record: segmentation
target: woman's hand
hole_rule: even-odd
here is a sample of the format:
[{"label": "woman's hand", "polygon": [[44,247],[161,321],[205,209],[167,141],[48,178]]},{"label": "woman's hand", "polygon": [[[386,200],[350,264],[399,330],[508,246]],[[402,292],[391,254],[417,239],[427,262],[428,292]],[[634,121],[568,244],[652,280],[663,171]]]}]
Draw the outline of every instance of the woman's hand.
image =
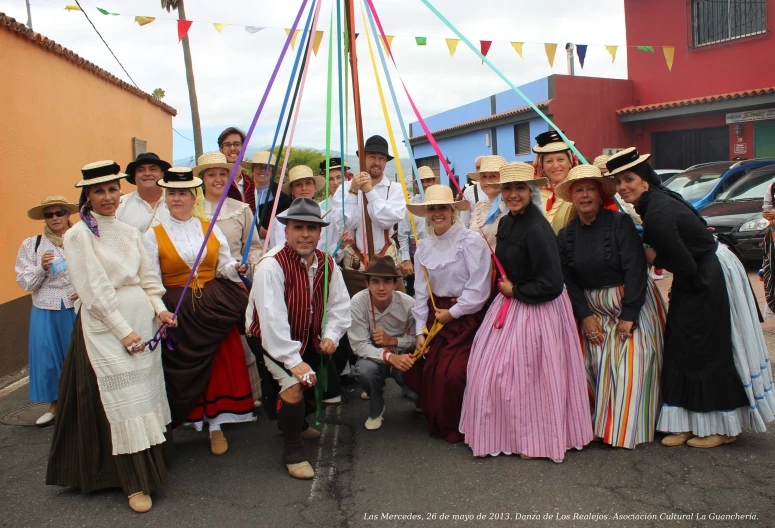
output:
[{"label": "woman's hand", "polygon": [[512,283],[506,279],[502,279],[498,284],[499,290],[505,297],[509,298],[513,298],[513,283]]},{"label": "woman's hand", "polygon": [[449,310],[443,309],[436,309],[435,312],[436,320],[443,324],[445,324],[453,320],[455,318],[451,314]]},{"label": "woman's hand", "polygon": [[602,346],[604,341],[602,328],[597,320],[594,316],[588,316],[582,320],[582,332],[587,339],[593,344],[597,346]]},{"label": "woman's hand", "polygon": [[177,327],[177,319],[175,315],[168,311],[164,311],[159,314],[159,318],[161,322],[166,324],[170,327]]},{"label": "woman's hand", "polygon": [[619,339],[625,340],[632,336],[632,331],[634,326],[634,322],[632,321],[619,320],[617,327],[617,332]]},{"label": "woman's hand", "polygon": [[342,247],[352,247],[356,244],[353,238],[350,234],[348,230],[346,228],[342,231],[341,235],[342,241]]},{"label": "woman's hand", "polygon": [[239,262],[235,262],[235,267],[237,271],[240,276],[244,277],[248,275],[248,267],[246,264],[242,264]]},{"label": "woman's hand", "polygon": [[646,248],[644,250],[646,258],[647,261],[649,265],[653,265],[655,260],[657,256],[657,252],[652,248]]},{"label": "woman's hand", "polygon": [[142,339],[136,332],[132,331],[129,335],[121,340],[122,345],[126,348],[129,354],[134,354],[142,351],[145,349],[145,345],[142,340]]},{"label": "woman's hand", "polygon": [[426,336],[424,335],[418,335],[416,338],[416,350],[421,350],[424,348],[426,340]]},{"label": "woman's hand", "polygon": [[764,219],[765,219],[771,222],[775,220],[775,210],[767,210],[762,213]]},{"label": "woman's hand", "polygon": [[51,264],[55,257],[53,251],[49,250],[44,253],[41,259],[41,265],[44,270],[48,271]]}]

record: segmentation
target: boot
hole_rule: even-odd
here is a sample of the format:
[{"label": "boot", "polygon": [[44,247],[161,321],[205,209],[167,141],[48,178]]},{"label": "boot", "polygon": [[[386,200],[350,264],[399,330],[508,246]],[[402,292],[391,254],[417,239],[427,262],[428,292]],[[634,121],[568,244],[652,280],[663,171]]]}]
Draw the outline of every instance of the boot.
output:
[{"label": "boot", "polygon": [[309,479],[314,477],[314,472],[309,464],[302,437],[302,430],[305,420],[304,412],[305,408],[304,402],[291,403],[281,400],[278,412],[278,422],[284,438],[284,449],[282,459],[290,475],[295,478]]}]

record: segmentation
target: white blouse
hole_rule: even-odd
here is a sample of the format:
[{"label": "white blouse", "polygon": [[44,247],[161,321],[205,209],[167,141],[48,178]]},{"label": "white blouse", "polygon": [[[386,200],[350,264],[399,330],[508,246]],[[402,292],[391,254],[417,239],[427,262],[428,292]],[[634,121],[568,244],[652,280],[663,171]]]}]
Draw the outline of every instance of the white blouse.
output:
[{"label": "white blouse", "polygon": [[[228,197],[224,202],[216,222],[228,243],[227,244],[231,251],[231,255],[240,262],[246,250],[248,254],[248,262],[252,267],[259,261],[262,251],[262,242],[259,237],[258,227],[255,228],[250,247],[246,248],[250,230],[254,217],[248,204],[233,199]],[[218,203],[205,199],[203,206],[206,219],[211,222]]]},{"label": "white blouse", "polygon": [[455,318],[475,313],[483,307],[490,295],[491,269],[491,255],[486,243],[481,236],[456,223],[442,236],[431,235],[427,238],[418,242],[415,258],[415,306],[412,310],[416,323],[417,334],[420,335],[426,325],[429,310],[428,303],[429,297],[427,283],[421,266],[426,267],[434,297],[452,297],[457,299],[456,304],[449,309],[451,315]]},{"label": "white blouse", "polygon": [[54,245],[46,236],[42,234],[39,246],[35,251],[35,244],[37,237],[31,237],[24,240],[18,252],[15,264],[16,280],[20,287],[26,291],[32,292],[32,302],[36,308],[48,310],[61,310],[63,302],[66,309],[73,308],[74,302],[70,298],[75,292],[70,280],[69,274],[67,269],[54,273],[52,269],[44,270],[41,264],[42,257],[48,251],[52,251],[56,257],[64,257],[64,250]]},{"label": "white blouse", "polygon": [[[200,219],[193,217],[186,221],[181,221],[171,217],[161,223],[173,244],[178,254],[188,267],[192,267],[204,242],[203,226]],[[220,243],[216,272],[216,276],[226,278],[235,282],[241,283],[236,267],[237,261],[231,255],[228,241],[216,224],[213,228],[212,234]],[[150,259],[160,277],[161,275],[158,242],[154,228],[146,232],[144,239],[145,247]],[[205,246],[200,264],[207,254],[207,249]]]}]

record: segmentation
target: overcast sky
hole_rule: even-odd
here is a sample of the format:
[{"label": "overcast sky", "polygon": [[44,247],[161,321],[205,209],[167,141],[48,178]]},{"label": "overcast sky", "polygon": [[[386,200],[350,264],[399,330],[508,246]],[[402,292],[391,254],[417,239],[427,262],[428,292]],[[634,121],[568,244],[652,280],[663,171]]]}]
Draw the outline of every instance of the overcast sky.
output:
[{"label": "overcast sky", "polygon": [[[433,4],[475,44],[480,40],[494,40],[488,56],[517,86],[553,74],[567,74],[564,43],[590,44],[584,70],[576,74],[600,77],[626,78],[626,50],[621,48],[613,65],[604,45],[625,45],[623,0],[556,0],[552,2],[488,0],[433,0]],[[248,128],[284,43],[286,27],[290,27],[301,3],[297,0],[186,0],[187,19],[195,21],[189,33],[206,152],[217,149],[216,134],[228,125]],[[373,0],[388,35],[395,35],[393,49],[399,70],[422,115],[429,116],[507,89],[507,85],[461,42],[451,59],[444,39],[455,36],[420,0]],[[172,124],[182,135],[192,139],[191,120],[181,45],[177,42],[176,16],[161,9],[159,0],[78,0],[139,87],[150,93],[157,87],[166,90],[164,101],[179,111]],[[31,0],[33,28],[129,83],[124,73],[81,13],[63,9],[72,0]],[[327,33],[317,57],[311,59],[294,145],[325,148]],[[357,39],[365,134],[387,134],[361,19],[359,2],[355,1]],[[271,143],[294,57],[289,50],[250,145],[259,146]],[[0,11],[25,23],[27,18],[24,0],[0,0]],[[193,143],[174,133],[174,159],[193,155]],[[318,29],[328,31],[333,0],[323,0]],[[399,85],[398,97],[405,123],[415,121],[414,113]],[[553,69],[549,67],[542,42],[559,43]],[[155,16],[158,20],[141,28],[134,21],[134,15]],[[524,41],[523,61],[507,42]],[[254,35],[245,31],[245,25],[267,27]],[[210,22],[232,23],[219,34]],[[428,45],[417,47],[414,36],[428,36]],[[354,128],[351,124],[349,152],[354,153]],[[99,13],[97,7],[126,16],[106,16]],[[391,116],[396,116],[383,78]],[[400,130],[394,122],[397,141],[401,141]],[[395,84],[398,76],[391,70]],[[338,125],[333,134],[338,139]]]}]

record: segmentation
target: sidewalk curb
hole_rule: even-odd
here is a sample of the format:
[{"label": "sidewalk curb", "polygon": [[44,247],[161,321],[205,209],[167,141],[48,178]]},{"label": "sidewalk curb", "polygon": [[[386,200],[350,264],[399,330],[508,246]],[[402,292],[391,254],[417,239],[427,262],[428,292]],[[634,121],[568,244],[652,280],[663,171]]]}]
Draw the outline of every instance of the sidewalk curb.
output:
[{"label": "sidewalk curb", "polygon": [[13,374],[0,378],[0,392],[4,391],[8,387],[28,377],[28,367],[25,367]]}]

